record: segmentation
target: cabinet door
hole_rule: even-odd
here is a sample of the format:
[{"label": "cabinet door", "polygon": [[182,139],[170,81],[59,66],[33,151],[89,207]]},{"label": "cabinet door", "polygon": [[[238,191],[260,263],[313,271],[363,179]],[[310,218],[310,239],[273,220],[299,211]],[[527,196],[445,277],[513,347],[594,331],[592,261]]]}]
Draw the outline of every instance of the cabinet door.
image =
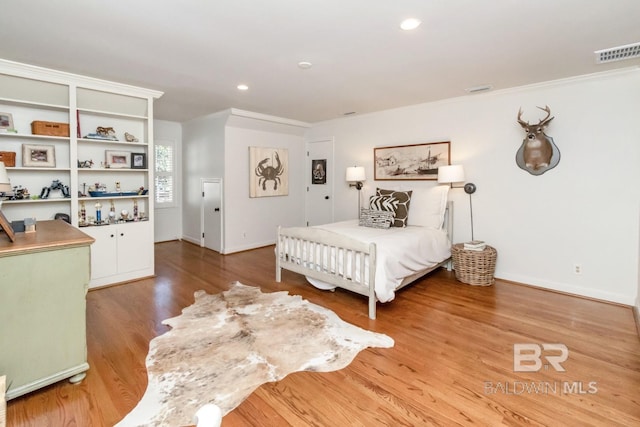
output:
[{"label": "cabinet door", "polygon": [[61,249],[51,248],[44,251],[19,255],[0,257],[0,372],[7,377],[8,392],[7,398],[11,399],[88,369],[86,347],[86,289],[89,279],[88,265],[89,261],[89,248],[85,247]]},{"label": "cabinet door", "polygon": [[117,230],[118,246],[118,273],[125,273],[145,269],[151,267],[151,257],[153,253],[153,234],[150,227],[150,222],[146,222],[132,223],[119,225]]},{"label": "cabinet door", "polygon": [[117,273],[118,266],[117,249],[117,228],[113,226],[106,226],[102,227],[86,227],[81,230],[94,238],[95,242],[91,246],[91,279],[93,280],[113,275]]}]

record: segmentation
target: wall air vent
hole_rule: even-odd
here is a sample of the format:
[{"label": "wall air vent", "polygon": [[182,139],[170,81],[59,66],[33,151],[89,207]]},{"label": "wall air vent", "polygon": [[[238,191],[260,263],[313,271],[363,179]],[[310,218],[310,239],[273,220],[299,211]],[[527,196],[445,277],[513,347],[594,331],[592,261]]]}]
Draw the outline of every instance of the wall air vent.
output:
[{"label": "wall air vent", "polygon": [[607,49],[599,50],[594,52],[596,57],[596,63],[605,63],[623,60],[638,58],[640,57],[640,42],[636,43]]}]

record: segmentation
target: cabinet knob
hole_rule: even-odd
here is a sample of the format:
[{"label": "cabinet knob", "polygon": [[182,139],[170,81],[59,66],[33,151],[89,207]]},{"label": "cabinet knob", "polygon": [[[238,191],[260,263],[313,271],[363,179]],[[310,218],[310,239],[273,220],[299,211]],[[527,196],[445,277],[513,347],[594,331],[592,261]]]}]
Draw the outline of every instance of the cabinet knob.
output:
[{"label": "cabinet knob", "polygon": [[124,233],[120,233],[120,236],[124,236]]},{"label": "cabinet knob", "polygon": [[114,236],[114,234],[111,234],[110,237],[113,238]]}]

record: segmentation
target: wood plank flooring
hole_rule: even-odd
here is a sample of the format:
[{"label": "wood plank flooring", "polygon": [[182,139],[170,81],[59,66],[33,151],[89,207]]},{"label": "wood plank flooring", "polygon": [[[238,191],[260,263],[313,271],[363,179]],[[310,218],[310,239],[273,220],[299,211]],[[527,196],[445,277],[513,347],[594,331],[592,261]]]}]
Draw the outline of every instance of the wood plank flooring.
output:
[{"label": "wood plank flooring", "polygon": [[[213,294],[227,289],[233,280],[260,287],[265,291],[285,290],[333,310],[346,321],[367,329],[387,334],[396,340],[393,349],[364,349],[346,369],[330,373],[303,372],[292,374],[280,382],[263,385],[242,404],[223,419],[223,426],[309,426],[537,425],[615,426],[640,425],[640,343],[630,308],[498,281],[492,287],[474,287],[457,282],[452,273],[441,269],[399,292],[393,302],[378,305],[378,320],[368,320],[366,298],[345,291],[327,292],[310,287],[300,275],[284,271],[282,284],[274,281],[274,255],[273,246],[226,256],[179,241],[156,244],[156,277],[87,293],[88,352],[90,368],[86,379],[77,386],[64,381],[8,402],[7,426],[113,426],[136,405],[146,387],[145,359],[150,339],[168,330],[160,321],[180,314],[181,309],[193,303],[193,292],[202,289]],[[562,373],[547,365],[538,372],[514,372],[514,347],[518,343],[562,343],[570,350]]]}]

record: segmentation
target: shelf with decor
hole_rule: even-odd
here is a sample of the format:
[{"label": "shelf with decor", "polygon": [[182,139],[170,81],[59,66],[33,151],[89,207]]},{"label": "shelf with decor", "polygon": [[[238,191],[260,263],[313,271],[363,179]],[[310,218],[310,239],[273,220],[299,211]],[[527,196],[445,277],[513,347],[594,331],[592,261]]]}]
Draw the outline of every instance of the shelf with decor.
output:
[{"label": "shelf with decor", "polygon": [[[70,160],[71,150],[71,139],[69,134],[70,104],[69,86],[59,82],[47,81],[26,75],[18,75],[0,70],[0,159],[4,162],[13,188],[12,192],[3,194],[3,211],[10,220],[21,220],[28,217],[40,220],[53,218],[56,213],[64,213],[68,215],[71,211],[71,197],[60,197],[61,192],[54,189],[61,186],[68,195],[72,172]],[[50,197],[40,198],[41,194],[45,196],[52,193],[56,193]]]},{"label": "shelf with decor", "polygon": [[16,204],[25,204],[48,203],[71,203],[71,198],[54,197],[56,198],[37,199],[33,199],[11,200],[4,200],[2,203],[3,206],[7,205]]},{"label": "shelf with decor", "polygon": [[106,196],[86,196],[78,197],[78,201],[94,201],[114,199],[146,199],[150,196],[146,195],[123,195],[119,196],[113,195]]},{"label": "shelf with decor", "polygon": [[79,144],[81,143],[96,144],[96,143],[112,145],[132,146],[134,147],[136,146],[147,147],[147,144],[142,142],[132,142],[116,140],[100,139],[80,138],[77,140]]},{"label": "shelf with decor", "polygon": [[[0,59],[0,160],[4,151],[15,162],[7,168],[12,186],[27,190],[28,199],[5,200],[2,208],[10,222],[34,216],[39,220],[52,219],[58,213],[67,213],[73,226],[80,226],[83,207],[85,216],[95,216],[95,203],[105,204],[106,219],[112,203],[120,219],[123,211],[127,211],[128,217],[105,227],[85,227],[81,229],[115,229],[121,227],[132,235],[129,240],[123,236],[120,245],[114,245],[111,236],[94,231],[98,240],[92,247],[92,264],[100,274],[92,278],[90,286],[98,286],[153,275],[153,169],[149,167],[153,160],[153,101],[161,96],[161,92],[13,62]],[[113,193],[108,197],[91,197],[87,191],[96,185]],[[115,269],[101,267],[107,260],[121,258],[120,263],[126,265]],[[124,247],[136,238],[136,255],[126,254]],[[56,187],[56,181],[62,183],[70,197],[63,198]],[[45,199],[37,198],[47,187],[51,196]],[[135,262],[136,258],[148,260],[144,262]],[[147,194],[138,194],[142,187]],[[124,195],[112,195],[122,191]]]},{"label": "shelf with decor", "polygon": [[103,173],[141,173],[148,172],[148,169],[130,169],[132,168],[125,169],[97,167],[95,168],[79,168],[77,173],[90,173],[94,172]]},{"label": "shelf with decor", "polygon": [[13,189],[11,197],[3,202],[3,210],[11,220],[21,220],[26,218],[47,219],[53,219],[57,213],[71,214],[71,197],[69,184],[71,179],[71,168],[9,167],[7,169]]},{"label": "shelf with decor", "polygon": [[82,227],[89,226],[113,226],[120,222],[136,222],[149,220],[149,210],[152,205],[148,195],[124,196],[118,196],[111,195],[103,197],[78,197],[79,208],[78,225]]},{"label": "shelf with decor", "polygon": [[8,167],[6,168],[8,171],[25,172],[30,172],[28,173],[34,172],[38,173],[42,172],[43,173],[60,171],[64,171],[68,172],[72,169],[68,167],[54,168],[50,168],[28,167]]},{"label": "shelf with decor", "polygon": [[[44,135],[24,134],[9,132],[0,132],[0,138],[25,139],[45,141],[64,142],[69,143],[70,139],[69,137],[65,137]],[[0,139],[0,143],[7,142]]]}]

